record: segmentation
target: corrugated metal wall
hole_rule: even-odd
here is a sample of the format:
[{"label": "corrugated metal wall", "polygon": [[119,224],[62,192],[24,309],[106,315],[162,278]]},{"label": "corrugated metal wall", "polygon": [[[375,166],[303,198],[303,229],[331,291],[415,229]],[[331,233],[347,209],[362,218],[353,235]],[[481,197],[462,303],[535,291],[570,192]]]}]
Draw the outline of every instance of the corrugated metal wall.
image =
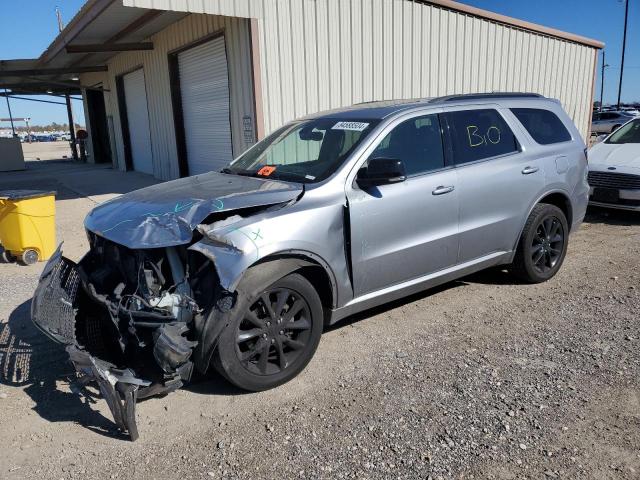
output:
[{"label": "corrugated metal wall", "polygon": [[152,36],[155,50],[122,53],[112,58],[108,63],[109,71],[100,78],[95,74],[80,77],[83,83],[91,85],[101,80],[110,92],[105,94],[107,113],[113,120],[118,165],[124,170],[124,148],[115,81],[115,77],[139,67],[143,65],[145,72],[154,167],[154,176],[165,180],[179,177],[176,140],[173,115],[169,75],[168,53],[224,28],[228,56],[231,97],[231,122],[234,154],[238,155],[250,145],[245,142],[243,131],[243,116],[255,117],[251,61],[251,46],[248,20],[244,19],[209,15],[190,15]]},{"label": "corrugated metal wall", "polygon": [[266,133],[288,121],[304,114],[366,101],[492,91],[528,91],[559,99],[585,137],[588,131],[592,99],[593,74],[596,50],[591,47],[550,37],[435,6],[404,0],[124,0],[125,5],[131,6],[258,18],[260,27],[262,84]]}]

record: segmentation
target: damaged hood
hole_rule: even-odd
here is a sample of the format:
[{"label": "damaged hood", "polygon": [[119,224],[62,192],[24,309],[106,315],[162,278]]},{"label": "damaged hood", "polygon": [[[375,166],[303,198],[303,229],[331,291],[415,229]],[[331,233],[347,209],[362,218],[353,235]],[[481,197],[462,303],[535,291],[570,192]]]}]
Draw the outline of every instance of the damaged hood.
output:
[{"label": "damaged hood", "polygon": [[85,219],[85,227],[90,231],[107,239],[132,249],[164,247],[180,245],[191,242],[194,229],[207,218],[210,214],[252,207],[266,206],[293,201],[304,191],[301,184],[211,172],[206,174],[181,179],[159,184],[131,192],[104,203],[94,209]]}]

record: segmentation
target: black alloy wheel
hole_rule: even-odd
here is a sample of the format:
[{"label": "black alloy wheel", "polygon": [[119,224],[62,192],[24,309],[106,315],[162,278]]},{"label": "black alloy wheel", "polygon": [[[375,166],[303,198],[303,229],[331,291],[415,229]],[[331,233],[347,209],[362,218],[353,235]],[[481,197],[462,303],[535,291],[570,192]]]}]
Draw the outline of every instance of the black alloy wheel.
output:
[{"label": "black alloy wheel", "polygon": [[546,216],[539,224],[533,237],[531,248],[531,256],[533,264],[538,271],[542,273],[548,272],[556,266],[563,253],[565,241],[565,234],[562,223],[559,219],[553,216]]},{"label": "black alloy wheel", "polygon": [[533,208],[525,224],[518,244],[513,262],[510,268],[514,275],[528,283],[539,283],[548,280],[554,276],[560,268],[565,258],[568,242],[569,226],[564,212],[555,205],[540,203]]},{"label": "black alloy wheel", "polygon": [[260,289],[250,284],[238,286],[238,302],[222,321],[228,324],[221,334],[212,358],[212,364],[219,373],[236,386],[249,391],[259,391],[273,388],[290,380],[300,373],[312,358],[319,343],[324,324],[324,315],[321,299],[312,284],[303,276],[298,273],[292,273]]},{"label": "black alloy wheel", "polygon": [[286,288],[279,288],[263,292],[260,296],[246,312],[236,331],[236,353],[241,364],[253,374],[262,375],[271,375],[281,372],[296,362],[309,343],[312,325],[310,309],[306,300],[296,291]]}]

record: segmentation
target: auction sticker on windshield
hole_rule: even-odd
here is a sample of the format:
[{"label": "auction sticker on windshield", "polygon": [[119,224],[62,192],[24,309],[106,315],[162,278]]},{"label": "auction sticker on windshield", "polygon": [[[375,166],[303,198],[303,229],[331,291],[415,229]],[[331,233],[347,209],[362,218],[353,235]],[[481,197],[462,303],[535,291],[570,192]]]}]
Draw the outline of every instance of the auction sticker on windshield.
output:
[{"label": "auction sticker on windshield", "polygon": [[358,131],[362,131],[366,129],[369,125],[369,123],[360,122],[356,122],[342,121],[344,122],[339,122],[335,124],[332,128],[334,130],[343,130]]},{"label": "auction sticker on windshield", "polygon": [[270,166],[266,165],[268,166],[264,166],[258,170],[257,174],[263,176],[269,176],[276,170],[276,166]]}]

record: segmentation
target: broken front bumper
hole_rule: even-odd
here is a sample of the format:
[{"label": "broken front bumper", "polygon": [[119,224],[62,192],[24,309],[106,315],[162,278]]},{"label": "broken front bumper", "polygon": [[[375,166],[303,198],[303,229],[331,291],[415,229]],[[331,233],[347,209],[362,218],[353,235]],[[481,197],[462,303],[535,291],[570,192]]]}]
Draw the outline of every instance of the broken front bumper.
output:
[{"label": "broken front bumper", "polygon": [[93,381],[97,382],[101,393],[108,405],[118,427],[121,431],[129,433],[131,440],[135,441],[139,436],[137,428],[135,413],[135,406],[138,396],[139,387],[148,387],[152,382],[137,379],[131,369],[119,370],[113,365],[92,356],[87,352],[70,344],[66,349],[80,377],[82,383]]},{"label": "broken front bumper", "polygon": [[[182,386],[182,378],[177,374],[165,375],[162,381],[153,382],[139,378],[132,368],[119,368],[112,363],[98,358],[90,353],[77,339],[79,299],[83,285],[81,269],[78,265],[63,256],[59,248],[46,265],[44,269],[32,301],[31,316],[34,323],[41,331],[55,341],[64,344],[80,378],[80,383],[84,385],[90,382],[96,382],[111,411],[115,421],[120,430],[129,434],[132,440],[136,440],[138,436],[135,414],[135,404],[138,399],[171,392]],[[179,341],[176,346],[174,330],[182,335],[185,325],[170,324],[157,329],[156,344],[166,347],[157,357],[166,366],[172,360],[182,368],[191,364],[187,362],[191,352],[186,352]],[[180,354],[175,353],[177,347]]]}]

